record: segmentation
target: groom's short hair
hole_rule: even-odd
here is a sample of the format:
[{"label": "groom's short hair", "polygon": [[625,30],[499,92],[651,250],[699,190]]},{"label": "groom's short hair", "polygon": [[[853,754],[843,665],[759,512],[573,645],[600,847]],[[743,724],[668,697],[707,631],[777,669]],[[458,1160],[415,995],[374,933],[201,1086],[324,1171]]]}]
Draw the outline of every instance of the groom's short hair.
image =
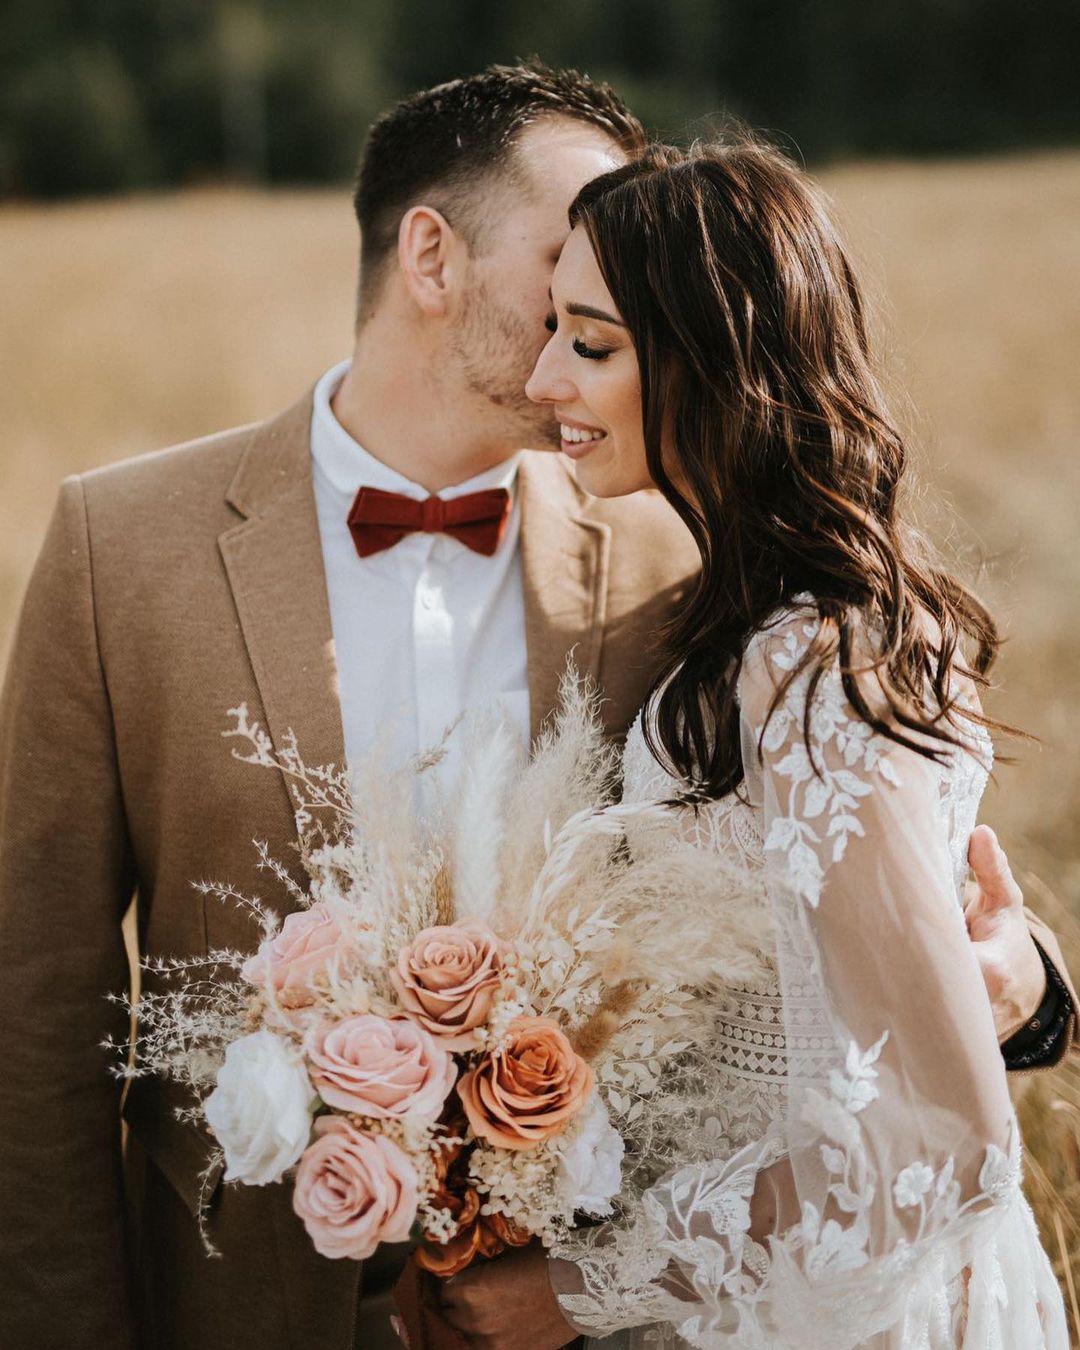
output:
[{"label": "groom's short hair", "polygon": [[556,115],[581,121],[605,132],[629,157],[640,153],[646,143],[643,126],[611,88],[571,69],[555,70],[534,59],[513,65],[492,65],[477,74],[417,92],[382,114],[372,125],[361,154],[354,192],[354,206],[361,233],[361,307],[378,285],[383,265],[395,252],[400,219],[410,207],[424,202],[442,211],[474,250],[482,246],[484,222],[490,220],[490,203],[479,200],[492,179],[516,171],[514,152],[519,133],[542,117]]}]

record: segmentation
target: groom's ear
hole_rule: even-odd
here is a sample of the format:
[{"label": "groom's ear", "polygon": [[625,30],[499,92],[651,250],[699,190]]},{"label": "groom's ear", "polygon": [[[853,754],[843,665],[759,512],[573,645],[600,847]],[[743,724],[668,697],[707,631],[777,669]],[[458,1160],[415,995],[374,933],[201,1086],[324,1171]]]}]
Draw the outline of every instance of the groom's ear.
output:
[{"label": "groom's ear", "polygon": [[398,234],[398,260],[404,283],[412,299],[424,315],[433,318],[445,317],[452,302],[451,292],[455,281],[461,242],[444,216],[434,208],[420,205],[409,209],[402,218]]}]

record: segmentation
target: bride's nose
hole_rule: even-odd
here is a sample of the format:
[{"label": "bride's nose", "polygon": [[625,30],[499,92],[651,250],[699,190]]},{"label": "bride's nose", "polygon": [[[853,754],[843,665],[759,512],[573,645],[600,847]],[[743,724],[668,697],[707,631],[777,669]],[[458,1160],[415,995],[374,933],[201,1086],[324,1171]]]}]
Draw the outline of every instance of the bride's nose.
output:
[{"label": "bride's nose", "polygon": [[573,383],[560,368],[561,364],[557,342],[549,341],[540,354],[525,387],[526,396],[532,401],[539,403],[571,402],[576,392]]}]

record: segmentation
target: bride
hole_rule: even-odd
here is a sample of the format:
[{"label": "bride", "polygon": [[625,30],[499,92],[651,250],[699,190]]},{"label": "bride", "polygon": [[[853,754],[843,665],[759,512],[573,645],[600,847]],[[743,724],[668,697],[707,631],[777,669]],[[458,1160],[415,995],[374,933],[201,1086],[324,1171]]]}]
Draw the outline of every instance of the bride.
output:
[{"label": "bride", "polygon": [[678,799],[682,834],[764,873],[772,923],[766,980],[718,991],[715,1051],[728,1088],[716,1107],[712,1148],[654,1186],[623,1221],[584,1231],[549,1264],[469,1272],[469,1298],[451,1299],[448,1315],[465,1329],[486,1288],[528,1304],[522,1279],[552,1279],[568,1327],[518,1336],[520,1350],[564,1343],[578,1331],[614,1346],[1067,1349],[1063,1303],[1020,1188],[1019,1139],[987,994],[966,934],[961,904],[967,845],[991,762],[991,738],[977,696],[997,646],[992,620],[965,588],[932,563],[900,511],[905,448],[889,420],[870,364],[860,289],[824,205],[810,181],[774,149],[744,140],[682,152],[664,147],[587,185],[570,210],[573,227],[553,277],[552,335],[529,382],[530,397],[551,405],[583,488],[604,498],[658,487],[687,523],[702,553],[701,583],[666,635],[667,666],[624,750],[626,800]]}]

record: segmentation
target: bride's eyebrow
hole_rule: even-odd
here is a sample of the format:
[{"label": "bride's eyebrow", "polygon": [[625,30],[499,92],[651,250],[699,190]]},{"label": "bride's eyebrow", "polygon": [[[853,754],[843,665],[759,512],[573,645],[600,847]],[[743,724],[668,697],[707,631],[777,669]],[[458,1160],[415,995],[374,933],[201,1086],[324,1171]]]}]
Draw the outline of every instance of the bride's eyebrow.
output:
[{"label": "bride's eyebrow", "polygon": [[[626,328],[626,324],[614,316],[604,311],[594,307],[569,301],[565,306],[566,312],[572,316],[588,318]],[[552,291],[549,286],[548,293],[548,298],[554,308],[555,303]]]},{"label": "bride's eyebrow", "polygon": [[621,320],[606,312],[592,306],[570,302],[565,307],[567,313],[574,316],[588,318],[625,328],[626,326]]}]

